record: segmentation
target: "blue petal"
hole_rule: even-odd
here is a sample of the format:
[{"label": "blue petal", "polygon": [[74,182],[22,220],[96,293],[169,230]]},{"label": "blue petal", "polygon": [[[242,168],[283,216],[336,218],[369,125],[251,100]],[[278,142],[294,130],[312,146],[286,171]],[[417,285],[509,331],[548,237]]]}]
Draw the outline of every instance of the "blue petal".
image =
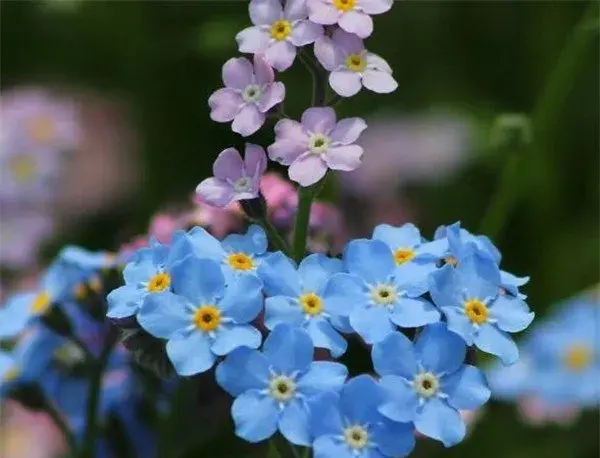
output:
[{"label": "blue petal", "polygon": [[308,371],[298,379],[297,386],[300,392],[308,396],[313,396],[323,391],[337,391],[342,387],[348,375],[348,370],[343,364],[327,361],[317,361],[312,363]]},{"label": "blue petal", "polygon": [[296,371],[303,372],[307,370],[313,359],[314,347],[311,339],[307,332],[301,329],[285,324],[280,324],[273,329],[263,344],[263,353],[278,372],[289,375]]},{"label": "blue petal", "polygon": [[336,436],[330,435],[324,435],[317,438],[313,444],[314,458],[355,458],[351,448],[348,446]]},{"label": "blue petal", "polygon": [[147,331],[154,336],[160,338],[169,339],[176,332],[187,328],[193,325],[193,317],[190,311],[188,311],[188,304],[185,299],[170,292],[163,292],[148,295],[137,316],[138,323]]},{"label": "blue petal", "polygon": [[446,238],[424,243],[419,246],[416,251],[416,259],[440,259],[447,253],[448,249],[448,242]]},{"label": "blue petal", "polygon": [[378,449],[386,456],[391,456],[398,458],[409,455],[415,447],[415,439],[414,428],[411,423],[398,423],[390,421],[385,420],[373,426],[373,439],[377,444]]},{"label": "blue petal", "polygon": [[302,261],[299,266],[298,271],[302,285],[302,290],[309,292],[319,293],[323,290],[328,279],[335,273],[341,272],[343,268],[343,264],[341,260],[329,258],[322,254],[317,253],[309,256]]},{"label": "blue petal", "polygon": [[298,326],[302,326],[304,319],[300,306],[291,299],[283,296],[276,296],[274,297],[268,297],[265,302],[265,316],[264,321],[267,328],[271,330],[276,326],[283,323],[286,323]]},{"label": "blue petal", "polygon": [[518,359],[518,349],[515,343],[508,334],[500,330],[493,325],[489,324],[482,324],[474,340],[475,345],[480,349],[488,353],[498,356],[505,365],[514,364]]},{"label": "blue petal", "polygon": [[222,325],[216,333],[216,337],[211,346],[211,351],[218,356],[223,356],[240,347],[247,347],[252,349],[256,349],[260,346],[262,339],[261,333],[254,327],[250,325]]},{"label": "blue petal", "polygon": [[146,248],[137,253],[143,253],[147,251],[148,255],[142,257],[138,260],[134,260],[126,265],[123,271],[123,275],[126,285],[138,286],[141,283],[145,282],[158,271],[158,267],[153,262],[150,255],[152,249]]},{"label": "blue petal", "polygon": [[352,423],[362,424],[376,422],[380,417],[377,408],[381,403],[383,394],[381,389],[373,378],[368,375],[364,374],[356,377],[350,380],[343,386],[341,394],[341,410],[344,416]]},{"label": "blue petal", "polygon": [[10,353],[6,351],[0,350],[0,381],[2,381],[4,375],[16,365]]},{"label": "blue petal", "polygon": [[329,320],[335,329],[342,333],[346,334],[350,334],[354,332],[353,328],[350,324],[349,317],[332,315]]},{"label": "blue petal", "polygon": [[307,446],[311,445],[311,440],[309,426],[309,414],[308,409],[304,403],[298,399],[292,399],[285,407],[279,419],[278,426],[280,432],[288,441],[296,445]]},{"label": "blue petal", "polygon": [[30,312],[32,304],[36,297],[36,293],[24,293],[17,294],[9,298],[4,308],[0,308],[0,339],[10,339],[15,337],[23,331],[32,317]]},{"label": "blue petal", "polygon": [[356,304],[360,302],[364,302],[364,297],[363,282],[359,277],[352,275],[343,273],[339,273],[333,275],[328,282],[322,295],[328,313],[333,315],[346,317],[350,315],[354,309]]},{"label": "blue petal", "polygon": [[228,355],[224,361],[217,366],[216,373],[216,379],[218,384],[231,395],[235,397],[246,391],[253,389],[263,389],[268,383],[270,376],[269,367],[269,363],[262,353],[245,347],[241,347]]},{"label": "blue petal", "polygon": [[415,357],[412,343],[404,334],[397,332],[393,332],[383,340],[375,344],[372,348],[371,355],[375,371],[381,376],[393,374],[398,375],[410,380],[413,378],[417,371],[417,363]]},{"label": "blue petal", "polygon": [[188,245],[190,251],[200,258],[204,258],[211,259],[217,262],[221,262],[226,255],[226,252],[219,241],[207,232],[204,228],[199,227],[195,227],[187,233],[178,233],[178,237],[174,237],[173,242],[173,246],[183,246]]},{"label": "blue petal", "polygon": [[466,289],[469,298],[476,298],[482,300],[486,298],[493,298],[498,295],[500,280],[500,272],[497,266],[490,260],[480,258],[476,256],[469,256],[461,261],[456,269],[457,276],[457,280],[460,284],[461,288]]},{"label": "blue petal", "polygon": [[241,394],[233,403],[231,413],[236,426],[236,435],[249,442],[255,443],[271,437],[277,431],[278,415],[278,409],[273,399],[269,397],[261,395],[258,391],[253,390]]},{"label": "blue petal", "polygon": [[253,224],[248,229],[246,235],[234,234],[228,235],[222,242],[223,247],[232,252],[238,252],[257,255],[260,255],[266,252],[268,244],[267,236],[261,226]]},{"label": "blue petal", "polygon": [[465,365],[462,369],[442,379],[442,391],[449,396],[448,403],[453,407],[457,409],[468,410],[475,410],[484,404],[489,400],[491,392],[487,385],[484,375],[478,368],[470,365]]},{"label": "blue petal", "polygon": [[421,411],[417,415],[414,422],[416,429],[425,436],[442,441],[445,446],[449,447],[462,441],[466,433],[466,427],[458,411],[449,406],[439,398],[430,398],[424,405]]},{"label": "blue petal", "polygon": [[438,270],[438,268],[435,261],[431,261],[415,259],[412,262],[406,263],[397,267],[395,273],[395,279],[400,289],[406,292],[408,296],[414,298],[425,294],[429,289],[429,278],[431,274]]},{"label": "blue petal", "polygon": [[529,310],[527,304],[518,298],[512,298],[505,296],[499,296],[494,302],[490,304],[490,317],[496,319],[498,328],[507,332],[519,332],[524,330],[530,325],[534,318],[535,314]]},{"label": "blue petal", "polygon": [[372,238],[374,239],[383,241],[393,250],[401,248],[406,249],[415,247],[421,244],[422,239],[418,228],[413,223],[406,223],[400,227],[396,227],[386,224],[382,224],[375,227]]},{"label": "blue petal", "polygon": [[379,382],[383,395],[382,401],[377,410],[384,416],[394,421],[401,422],[409,422],[413,421],[417,407],[419,404],[418,397],[406,379],[393,375],[386,375],[381,378]]},{"label": "blue petal", "polygon": [[326,319],[320,318],[313,318],[308,321],[307,330],[311,337],[315,346],[315,347],[327,349],[331,351],[332,356],[336,358],[344,354],[347,348],[347,342],[332,326]]},{"label": "blue petal", "polygon": [[469,346],[473,344],[475,332],[475,329],[470,321],[462,311],[455,307],[444,307],[442,310],[446,318],[448,330],[462,337],[465,342]]},{"label": "blue petal", "polygon": [[131,285],[124,285],[110,292],[107,297],[108,308],[107,315],[110,318],[125,318],[130,317],[136,314],[148,292],[145,288],[141,288]]},{"label": "blue petal", "polygon": [[210,342],[208,336],[202,332],[198,331],[193,331],[186,334],[176,334],[167,342],[166,351],[178,374],[182,376],[189,376],[204,372],[210,369],[213,365],[216,359],[215,355],[210,351]]},{"label": "blue petal", "polygon": [[186,298],[191,304],[215,304],[217,299],[223,296],[225,289],[225,281],[219,265],[215,261],[208,259],[201,259],[191,256],[175,265],[172,270],[172,284],[174,292]]},{"label": "blue petal", "polygon": [[257,277],[245,275],[247,276],[240,276],[231,284],[226,288],[224,297],[218,304],[218,306],[226,317],[234,319],[238,323],[247,323],[255,319],[261,311],[263,303],[262,284]]},{"label": "blue petal", "polygon": [[340,398],[339,393],[328,391],[322,392],[308,400],[309,411],[310,415],[310,426],[313,437],[318,437],[324,435],[337,435],[342,434],[343,426],[339,408]]},{"label": "blue petal", "polygon": [[349,273],[354,274],[360,277],[370,284],[375,284],[387,280],[394,272],[396,265],[391,250],[385,243],[375,240],[370,240],[358,239],[352,241],[348,244],[344,254],[344,262]]},{"label": "blue petal", "polygon": [[419,327],[440,321],[441,315],[438,309],[433,306],[429,301],[419,298],[415,299],[407,298],[400,298],[390,317],[390,318],[395,324],[401,327]]},{"label": "blue petal", "polygon": [[436,305],[441,308],[446,307],[452,307],[462,305],[463,300],[462,289],[463,287],[458,280],[457,275],[454,268],[449,265],[445,265],[445,266],[434,272],[429,277],[431,297]]},{"label": "blue petal", "polygon": [[531,365],[525,358],[521,357],[514,365],[509,366],[505,366],[499,363],[495,364],[486,371],[486,376],[494,398],[504,400],[514,401],[530,390],[535,382],[532,377],[533,373]]},{"label": "blue petal", "polygon": [[463,340],[456,334],[448,330],[443,323],[426,326],[415,342],[414,348],[416,357],[426,371],[431,371],[437,374],[449,374],[459,369],[463,363],[466,355],[466,346]]},{"label": "blue petal", "polygon": [[390,320],[390,314],[386,308],[375,306],[370,307],[360,306],[354,310],[350,316],[350,322],[353,328],[369,345],[381,341],[396,329]]},{"label": "blue petal", "polygon": [[293,261],[286,256],[281,252],[277,252],[268,255],[264,258],[258,269],[258,276],[263,281],[265,293],[269,296],[274,296],[281,295],[291,297],[297,297],[301,294],[300,279]]}]

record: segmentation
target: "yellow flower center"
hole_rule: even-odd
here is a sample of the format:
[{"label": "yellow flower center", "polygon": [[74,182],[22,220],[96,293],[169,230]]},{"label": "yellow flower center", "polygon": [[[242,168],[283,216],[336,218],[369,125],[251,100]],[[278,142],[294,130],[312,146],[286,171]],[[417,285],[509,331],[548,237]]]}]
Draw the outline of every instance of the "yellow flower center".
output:
[{"label": "yellow flower center", "polygon": [[423,372],[418,374],[413,381],[413,388],[418,395],[425,398],[429,398],[437,394],[440,385],[437,377],[433,374],[429,372]]},{"label": "yellow flower center", "polygon": [[488,308],[484,303],[476,299],[472,299],[465,302],[464,307],[465,313],[471,322],[478,324],[482,324],[487,320],[488,314]]},{"label": "yellow flower center", "polygon": [[296,388],[296,384],[293,379],[286,376],[280,375],[276,375],[271,378],[269,385],[269,392],[272,398],[280,402],[286,402],[293,398],[295,394]]},{"label": "yellow flower center", "polygon": [[99,277],[95,276],[89,280],[89,286],[91,290],[99,294],[102,290],[102,281]]},{"label": "yellow flower center", "polygon": [[292,30],[292,26],[290,22],[286,20],[282,19],[274,22],[271,26],[271,29],[270,33],[272,38],[278,41],[282,41],[286,39],[290,35]]},{"label": "yellow flower center", "polygon": [[394,253],[394,257],[397,265],[401,265],[406,263],[412,260],[415,256],[415,251],[412,249],[397,249]]},{"label": "yellow flower center", "polygon": [[564,356],[564,364],[572,371],[576,372],[580,372],[587,368],[591,364],[593,357],[593,352],[588,346],[579,344],[568,348]]},{"label": "yellow flower center", "polygon": [[54,122],[51,116],[39,116],[29,121],[28,130],[30,136],[36,143],[45,144],[49,143],[54,137],[55,130],[54,126]]},{"label": "yellow flower center", "polygon": [[445,263],[451,265],[452,267],[456,267],[458,265],[458,261],[454,256],[450,255],[444,258]]},{"label": "yellow flower center", "polygon": [[313,293],[307,293],[300,296],[299,302],[302,308],[305,313],[312,316],[319,315],[323,310],[323,302],[321,298],[317,295]]},{"label": "yellow flower center", "polygon": [[28,182],[35,178],[37,170],[37,166],[36,162],[34,158],[28,155],[22,155],[11,159],[8,165],[9,170],[16,181],[21,182]]},{"label": "yellow flower center", "polygon": [[2,382],[6,383],[11,382],[15,380],[19,377],[20,373],[20,370],[16,367],[12,367],[5,372],[2,377]]},{"label": "yellow flower center", "polygon": [[347,68],[354,72],[361,72],[365,70],[366,66],[366,60],[363,54],[351,54],[346,57],[345,63]]},{"label": "yellow flower center", "polygon": [[51,298],[49,292],[43,291],[36,296],[31,306],[30,310],[32,314],[36,315],[40,315],[46,312],[51,304]]},{"label": "yellow flower center", "polygon": [[162,272],[155,275],[149,280],[147,288],[149,292],[154,293],[161,292],[169,288],[171,283],[171,279],[170,275],[164,272]]},{"label": "yellow flower center", "polygon": [[392,304],[396,301],[398,297],[398,293],[396,287],[391,284],[380,284],[372,287],[370,294],[371,299],[377,304],[382,305],[388,305]]},{"label": "yellow flower center", "polygon": [[204,332],[209,332],[215,330],[219,325],[221,321],[221,313],[219,309],[212,305],[202,305],[195,311],[193,317],[193,321],[196,327],[200,330]]},{"label": "yellow flower center", "polygon": [[243,271],[247,271],[255,269],[255,263],[251,257],[244,253],[234,253],[228,256],[227,261],[230,267],[235,270]]},{"label": "yellow flower center", "polygon": [[336,8],[340,11],[345,12],[352,10],[355,6],[356,0],[333,0],[333,3]]},{"label": "yellow flower center", "polygon": [[366,447],[369,441],[369,436],[367,430],[361,426],[356,425],[345,428],[344,433],[344,440],[347,445],[351,448],[357,450],[364,449],[362,448]]}]

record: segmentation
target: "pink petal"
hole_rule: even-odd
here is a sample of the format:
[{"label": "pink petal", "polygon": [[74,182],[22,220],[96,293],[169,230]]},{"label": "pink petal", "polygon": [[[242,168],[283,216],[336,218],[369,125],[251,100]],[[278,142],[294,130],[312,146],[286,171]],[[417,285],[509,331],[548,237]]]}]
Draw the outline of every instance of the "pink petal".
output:
[{"label": "pink petal", "polygon": [[302,143],[306,146],[308,142],[308,137],[301,123],[290,119],[283,119],[278,122],[275,126],[274,130],[275,132],[276,140],[287,139]]},{"label": "pink petal", "polygon": [[349,171],[355,170],[361,163],[361,158],[363,154],[363,148],[357,145],[349,145],[347,146],[342,146],[329,148],[327,152],[324,156],[324,158],[329,168],[334,170]]},{"label": "pink petal", "polygon": [[253,60],[254,72],[256,76],[256,80],[257,84],[262,85],[268,84],[274,82],[274,74],[273,70],[266,60],[262,54],[255,54]]},{"label": "pink petal", "polygon": [[282,17],[282,7],[279,0],[251,0],[249,7],[249,13],[252,23],[256,25],[269,25],[278,20]]},{"label": "pink petal", "polygon": [[289,178],[294,181],[305,187],[312,185],[322,179],[328,169],[321,157],[307,152],[295,160],[288,169]]},{"label": "pink petal", "polygon": [[333,90],[342,97],[350,97],[358,93],[362,87],[360,74],[344,69],[343,70],[333,71],[329,76],[329,83]]},{"label": "pink petal", "polygon": [[287,41],[280,41],[270,45],[265,52],[265,57],[268,63],[274,68],[279,71],[283,71],[289,68],[292,64],[296,55],[296,50],[295,46]]},{"label": "pink petal", "polygon": [[387,62],[381,57],[376,54],[370,52],[366,52],[365,56],[367,64],[367,68],[372,69],[383,71],[392,74],[392,69]]},{"label": "pink petal", "polygon": [[336,121],[336,115],[334,110],[330,107],[311,107],[302,113],[301,121],[302,125],[308,132],[315,133],[328,133],[335,127]]},{"label": "pink petal", "polygon": [[238,44],[239,51],[243,53],[261,53],[265,51],[269,44],[270,37],[267,32],[257,27],[249,27],[238,33],[235,38]]},{"label": "pink petal", "polygon": [[261,112],[266,112],[270,109],[277,104],[282,102],[285,97],[285,88],[284,84],[280,82],[276,82],[268,86],[261,96],[257,104]]},{"label": "pink petal", "polygon": [[232,130],[237,133],[245,137],[254,133],[265,123],[265,115],[261,113],[256,105],[248,104],[243,107],[235,117],[232,124]]},{"label": "pink petal", "polygon": [[367,14],[372,15],[385,13],[391,9],[394,0],[360,0],[360,9]]},{"label": "pink petal", "polygon": [[227,148],[219,154],[213,165],[213,173],[216,178],[223,181],[232,180],[230,181],[235,181],[242,176],[242,171],[244,167],[244,163],[237,149],[233,148]]},{"label": "pink petal", "polygon": [[240,95],[233,90],[225,87],[214,92],[210,97],[208,102],[211,109],[210,118],[217,122],[228,122],[234,119],[236,115],[242,107],[244,103]]},{"label": "pink petal", "polygon": [[331,139],[344,145],[349,145],[355,142],[363,131],[367,128],[367,124],[363,119],[355,117],[356,118],[348,118],[340,120],[330,135]]},{"label": "pink petal", "polygon": [[343,14],[338,23],[341,28],[348,32],[353,33],[363,38],[370,36],[373,31],[373,22],[370,16],[366,14],[352,10]]},{"label": "pink petal", "polygon": [[294,21],[299,20],[306,19],[308,14],[308,10],[306,4],[306,0],[287,0],[285,4],[284,17],[290,21]]},{"label": "pink petal", "polygon": [[349,33],[339,27],[332,35],[332,39],[335,44],[342,49],[345,54],[356,54],[361,53],[364,49],[364,44],[362,39],[355,34]]},{"label": "pink petal", "polygon": [[329,25],[337,23],[341,15],[340,11],[335,8],[332,4],[324,2],[321,0],[308,0],[307,7],[308,5],[309,17],[310,21],[320,24]]},{"label": "pink petal", "polygon": [[267,148],[269,158],[274,161],[287,166],[291,164],[301,155],[307,151],[307,142],[301,143],[294,140],[287,139],[283,139],[275,142]]},{"label": "pink petal", "polygon": [[264,149],[260,146],[251,143],[247,143],[245,149],[245,157],[244,161],[246,170],[248,175],[255,177],[257,175],[262,175],[266,171],[267,165],[267,158]]},{"label": "pink petal", "polygon": [[386,72],[375,70],[365,70],[363,77],[363,83],[365,87],[375,92],[380,93],[388,93],[392,92],[397,89],[398,85],[392,75]]},{"label": "pink petal", "polygon": [[196,188],[196,193],[200,201],[213,206],[220,207],[225,207],[232,201],[234,192],[232,188],[228,183],[214,178],[209,178],[202,181]]},{"label": "pink petal", "polygon": [[321,65],[328,71],[332,71],[344,64],[344,55],[340,48],[328,37],[324,36],[316,41],[314,45],[314,53]]},{"label": "pink petal", "polygon": [[318,24],[306,20],[300,22],[294,26],[291,34],[290,39],[293,45],[298,46],[304,46],[313,42],[323,35],[324,31],[322,26]]},{"label": "pink petal", "polygon": [[230,58],[224,65],[222,69],[222,79],[226,86],[234,89],[243,90],[253,82],[254,70],[253,66],[247,58]]}]

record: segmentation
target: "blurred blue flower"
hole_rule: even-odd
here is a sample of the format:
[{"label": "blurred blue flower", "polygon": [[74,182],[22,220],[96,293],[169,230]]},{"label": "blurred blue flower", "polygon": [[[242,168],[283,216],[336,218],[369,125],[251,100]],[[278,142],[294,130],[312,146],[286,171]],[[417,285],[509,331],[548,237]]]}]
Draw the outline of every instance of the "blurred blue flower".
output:
[{"label": "blurred blue flower", "polygon": [[334,320],[340,316],[340,312],[336,307],[343,306],[342,316],[349,306],[338,301],[329,301],[328,281],[331,275],[343,271],[343,262],[320,254],[313,254],[304,259],[297,268],[291,259],[279,252],[266,257],[259,269],[259,275],[264,283],[264,287],[267,297],[265,303],[265,325],[271,330],[280,323],[287,323],[302,327],[308,331],[316,347],[328,349],[335,358],[346,352],[347,342],[333,327],[338,323]]},{"label": "blurred blue flower", "polygon": [[172,268],[172,292],[166,291],[161,294],[150,295],[141,307],[137,316],[139,324],[151,334],[158,338],[168,339],[166,349],[169,357],[178,373],[184,376],[196,374],[210,369],[218,356],[224,356],[240,346],[256,348],[260,345],[262,337],[259,331],[248,323],[257,317],[263,306],[262,282],[255,276],[241,276],[233,283],[226,286],[225,279],[219,266],[215,261],[189,256]]},{"label": "blurred blue flower", "polygon": [[395,325],[403,327],[417,327],[439,321],[441,313],[428,301],[420,297],[423,291],[420,285],[412,282],[410,276],[398,276],[393,254],[389,247],[383,241],[358,239],[349,243],[344,254],[344,261],[348,274],[340,273],[333,275],[328,286],[327,294],[332,308],[349,316],[351,326],[368,344],[380,341],[395,330]]},{"label": "blurred blue flower", "polygon": [[427,436],[441,441],[448,447],[461,441],[465,437],[466,427],[457,409],[475,410],[489,400],[490,392],[483,375],[476,367],[464,364],[466,346],[461,338],[448,330],[443,323],[426,326],[414,344],[401,333],[395,332],[372,347],[372,357],[375,370],[381,376],[380,384],[385,394],[379,410],[383,415],[394,421],[405,422],[413,422],[417,431]]},{"label": "blurred blue flower", "polygon": [[313,362],[314,347],[308,333],[300,328],[285,324],[281,324],[274,328],[265,341],[261,352],[244,348],[239,349],[232,353],[217,367],[216,378],[219,385],[236,398],[231,411],[236,427],[236,435],[250,442],[257,442],[269,438],[278,430],[286,439],[294,444],[308,446],[311,442],[309,427],[309,416],[307,402],[310,398],[324,391],[339,390],[347,377],[347,368],[339,363],[324,361]]},{"label": "blurred blue flower", "polygon": [[460,335],[468,345],[475,345],[482,350],[500,357],[504,364],[514,364],[518,358],[518,348],[508,333],[518,332],[527,328],[534,318],[534,314],[520,298],[505,294],[501,295],[498,286],[500,279],[499,271],[494,271],[493,261],[472,255],[461,260],[456,268],[446,265],[432,275],[430,292],[434,302],[442,311],[447,319],[448,329]]},{"label": "blurred blue flower", "polygon": [[414,428],[410,422],[393,422],[382,416],[377,410],[383,399],[383,392],[371,376],[361,375],[348,381],[339,392],[325,392],[315,397],[309,402],[311,431],[314,438],[313,447],[315,458],[366,458],[405,457],[413,450],[415,443]]}]

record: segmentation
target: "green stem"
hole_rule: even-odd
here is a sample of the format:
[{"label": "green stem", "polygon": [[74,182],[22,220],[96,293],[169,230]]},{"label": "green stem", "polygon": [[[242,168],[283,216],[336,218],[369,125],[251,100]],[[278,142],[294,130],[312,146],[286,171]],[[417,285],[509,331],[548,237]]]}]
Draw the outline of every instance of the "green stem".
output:
[{"label": "green stem", "polygon": [[48,398],[45,405],[45,411],[63,436],[67,444],[68,448],[70,454],[74,454],[76,450],[76,443],[75,438],[68,425],[61,414],[51,402]]},{"label": "green stem", "polygon": [[273,245],[276,249],[281,251],[286,255],[290,256],[290,248],[285,240],[267,218],[260,219],[256,219],[255,221],[262,226],[266,233],[269,240]]},{"label": "green stem", "polygon": [[298,263],[303,258],[306,251],[311,206],[314,196],[314,187],[299,187],[298,193],[299,195],[299,201],[294,228],[293,251],[293,257]]}]

